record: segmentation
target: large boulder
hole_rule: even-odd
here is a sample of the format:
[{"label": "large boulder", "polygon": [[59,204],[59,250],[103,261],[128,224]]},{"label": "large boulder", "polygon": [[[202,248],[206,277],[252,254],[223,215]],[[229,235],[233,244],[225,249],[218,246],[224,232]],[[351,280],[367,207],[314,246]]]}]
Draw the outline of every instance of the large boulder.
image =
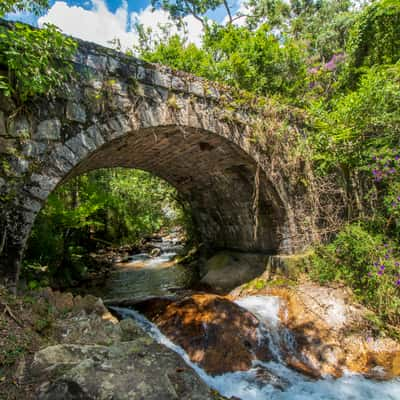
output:
[{"label": "large boulder", "polygon": [[22,388],[31,385],[31,390],[20,397],[29,400],[133,400],[137,399],[156,400],[211,400],[216,398],[213,392],[175,352],[155,342],[135,321],[130,319],[119,321],[105,308],[101,300],[93,296],[75,297],[47,290],[40,294],[38,300],[45,299],[59,317],[52,322],[52,335],[51,342],[57,344],[43,348],[35,353],[33,359],[22,360],[18,369],[17,379]]},{"label": "large boulder", "polygon": [[208,259],[202,269],[203,276],[200,283],[212,290],[218,293],[226,293],[240,285],[249,281],[260,275],[265,270],[266,262],[265,255],[223,251],[216,254],[212,257]]},{"label": "large boulder", "polygon": [[39,388],[37,395],[37,400],[131,400],[140,399],[153,400],[169,399],[184,400],[210,400],[214,398],[212,392],[182,360],[177,354],[156,343],[147,335],[134,340],[120,343],[110,346],[86,345],[59,345],[48,347],[36,353],[31,368],[30,376],[43,382]]},{"label": "large boulder", "polygon": [[164,334],[186,351],[193,362],[198,363],[208,374],[217,375],[228,372],[248,370],[252,365],[253,360],[259,359],[266,361],[272,359],[268,344],[268,339],[259,332],[259,322],[254,315],[225,298],[217,295],[197,294],[169,304],[158,313],[153,312],[150,316]]}]

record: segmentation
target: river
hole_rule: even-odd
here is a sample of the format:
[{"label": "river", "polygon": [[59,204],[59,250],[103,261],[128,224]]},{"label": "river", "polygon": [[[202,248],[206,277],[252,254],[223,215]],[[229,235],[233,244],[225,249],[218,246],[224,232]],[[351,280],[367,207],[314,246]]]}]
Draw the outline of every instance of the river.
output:
[{"label": "river", "polygon": [[[281,346],[288,348],[293,345],[294,338],[288,330],[281,325],[279,316],[280,298],[272,296],[251,296],[237,300],[237,304],[253,313],[262,322],[260,335],[268,335],[270,350],[275,356],[273,361],[267,362],[255,361],[249,371],[228,373],[217,376],[211,376],[193,362],[185,351],[162,334],[158,328],[143,315],[133,309],[120,307],[109,307],[122,318],[132,318],[151,336],[158,342],[173,350],[211,387],[227,398],[233,397],[245,400],[367,400],[400,400],[400,378],[389,381],[376,381],[367,379],[359,375],[349,373],[338,379],[327,376],[317,380],[308,377],[287,367],[280,356]],[[104,296],[110,302],[130,299],[134,302],[153,297],[172,297],[181,290],[190,288],[195,276],[185,267],[173,264],[170,260],[180,248],[168,241],[160,244],[163,253],[154,259],[146,254],[133,255],[128,262],[118,264],[106,285]],[[268,375],[268,380],[263,379],[261,371]]]}]

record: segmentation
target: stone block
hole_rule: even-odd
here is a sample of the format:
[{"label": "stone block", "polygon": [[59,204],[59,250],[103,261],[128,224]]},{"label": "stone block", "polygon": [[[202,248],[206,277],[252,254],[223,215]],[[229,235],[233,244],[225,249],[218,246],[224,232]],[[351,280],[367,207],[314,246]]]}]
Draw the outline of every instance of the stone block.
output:
[{"label": "stone block", "polygon": [[34,185],[30,187],[28,191],[34,196],[42,200],[46,200],[47,196],[51,193],[58,183],[60,179],[56,178],[50,176],[33,173],[31,176],[31,183]]},{"label": "stone block", "polygon": [[171,74],[162,72],[155,69],[153,79],[154,85],[169,89],[171,88],[171,81],[172,79]]},{"label": "stone block", "polygon": [[38,142],[31,140],[26,140],[22,145],[22,154],[27,157],[38,157],[42,155],[46,152],[47,146],[46,144],[42,142]]},{"label": "stone block", "polygon": [[185,90],[186,86],[184,81],[178,77],[174,76],[172,78],[171,86],[172,90],[178,91],[182,91]]},{"label": "stone block", "polygon": [[107,67],[107,57],[105,56],[96,55],[90,54],[87,58],[86,65],[89,67],[94,69],[98,71],[105,71]]},{"label": "stone block", "polygon": [[90,127],[84,132],[84,135],[91,139],[97,148],[98,148],[104,144],[105,142],[104,138],[103,137],[100,132],[100,131],[96,125],[94,125]]},{"label": "stone block", "polygon": [[152,84],[153,84],[154,80],[154,72],[152,69],[146,68],[142,66],[139,66],[137,70],[137,80],[138,80],[145,83]]},{"label": "stone block", "polygon": [[89,153],[89,149],[84,145],[83,141],[82,136],[75,136],[68,140],[65,144],[70,149],[71,149],[75,156],[80,160],[84,159],[87,155]]},{"label": "stone block", "polygon": [[77,122],[81,123],[85,123],[86,121],[86,112],[84,106],[80,104],[75,102],[70,101],[67,103],[66,110],[66,117],[68,120]]},{"label": "stone block", "polygon": [[18,156],[14,156],[10,162],[14,174],[20,176],[24,175],[28,170],[29,168],[29,161],[24,158]]},{"label": "stone block", "polygon": [[26,116],[24,115],[19,115],[21,116],[17,116],[10,121],[9,126],[9,135],[13,137],[17,137],[28,138],[30,135],[30,124]]},{"label": "stone block", "polygon": [[57,170],[61,172],[62,175],[70,171],[73,166],[78,162],[78,160],[74,153],[67,146],[59,144],[56,148],[51,154],[50,159],[50,163],[49,168],[53,167]]},{"label": "stone block", "polygon": [[107,68],[108,72],[112,73],[113,74],[117,72],[120,66],[120,65],[119,61],[112,57],[108,57],[107,62]]},{"label": "stone block", "polygon": [[36,130],[36,134],[33,136],[38,140],[47,140],[45,141],[59,140],[61,137],[60,133],[61,131],[61,122],[57,119],[50,119],[48,120],[42,121],[38,126]]},{"label": "stone block", "polygon": [[204,87],[201,81],[193,81],[189,83],[189,92],[197,96],[202,97],[204,96]]}]

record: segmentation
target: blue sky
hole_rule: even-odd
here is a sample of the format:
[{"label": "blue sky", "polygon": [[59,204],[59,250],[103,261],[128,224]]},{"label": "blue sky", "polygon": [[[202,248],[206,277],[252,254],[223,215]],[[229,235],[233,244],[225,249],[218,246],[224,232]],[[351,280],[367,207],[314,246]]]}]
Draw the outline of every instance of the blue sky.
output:
[{"label": "blue sky", "polygon": [[[161,32],[159,25],[170,24],[169,14],[162,10],[157,10],[152,14],[150,0],[50,0],[50,8],[44,15],[38,18],[32,15],[21,13],[8,15],[9,19],[22,21],[37,26],[41,26],[45,23],[51,23],[59,27],[65,33],[86,40],[109,46],[109,42],[114,39],[119,39],[123,49],[130,48],[137,40],[137,35],[132,27],[134,22],[139,22],[154,32],[154,38]],[[187,29],[185,35],[188,41],[201,45],[202,25],[193,17],[188,15],[185,19]],[[208,17],[218,22],[222,22],[227,14],[222,7],[210,13]],[[173,33],[184,34],[172,25],[169,31]],[[233,4],[237,4],[237,9],[242,0],[231,0]]]}]

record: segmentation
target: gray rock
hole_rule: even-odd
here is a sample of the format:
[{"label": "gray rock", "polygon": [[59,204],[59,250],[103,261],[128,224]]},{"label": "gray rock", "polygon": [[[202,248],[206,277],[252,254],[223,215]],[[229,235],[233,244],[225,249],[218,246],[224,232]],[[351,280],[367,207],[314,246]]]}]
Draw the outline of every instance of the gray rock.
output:
[{"label": "gray rock", "polygon": [[175,90],[179,91],[184,90],[185,86],[185,82],[181,79],[175,76],[172,78],[171,87],[174,91]]},{"label": "gray rock", "polygon": [[156,400],[210,400],[215,398],[211,391],[181,359],[176,353],[156,343],[148,335],[131,341],[120,343],[110,346],[86,345],[57,345],[46,348],[36,353],[30,369],[30,376],[36,380],[42,382],[37,396],[37,400],[75,399],[112,400],[133,400],[137,399]]},{"label": "gray rock", "polygon": [[81,104],[74,102],[70,101],[67,103],[66,110],[66,116],[68,120],[84,123],[86,122],[86,112],[84,108]]},{"label": "gray rock", "polygon": [[51,119],[43,121],[39,124],[36,131],[35,138],[38,140],[59,140],[60,138],[61,124],[59,120],[57,119]]},{"label": "gray rock", "polygon": [[46,143],[34,141],[32,140],[27,140],[23,142],[22,147],[22,154],[27,157],[38,157],[44,154],[47,148]]}]

